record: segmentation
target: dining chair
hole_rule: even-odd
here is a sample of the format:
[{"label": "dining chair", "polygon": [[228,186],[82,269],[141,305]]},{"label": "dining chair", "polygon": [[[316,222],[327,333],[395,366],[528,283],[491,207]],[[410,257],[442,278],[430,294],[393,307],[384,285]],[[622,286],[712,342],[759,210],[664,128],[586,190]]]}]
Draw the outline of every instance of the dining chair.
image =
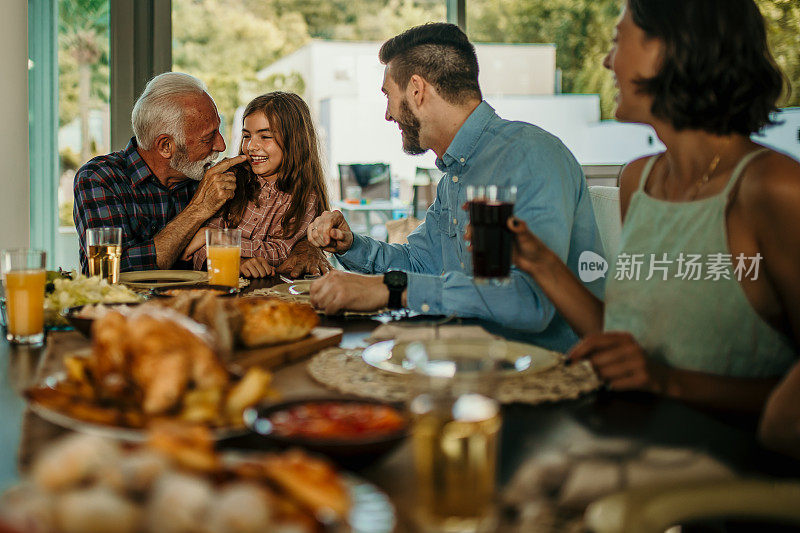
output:
[{"label": "dining chair", "polygon": [[340,197],[343,201],[347,196],[348,187],[358,186],[361,191],[361,197],[370,200],[389,200],[391,196],[391,178],[390,165],[386,163],[373,163],[369,164],[360,163],[338,164],[339,175]]},{"label": "dining chair", "polygon": [[610,258],[616,255],[619,249],[621,234],[621,220],[620,211],[619,188],[610,186],[590,186],[588,189],[605,254],[605,258],[610,262]]},{"label": "dining chair", "polygon": [[427,209],[433,202],[435,198],[437,185],[443,173],[437,169],[431,168],[416,167],[415,176],[413,183],[413,195],[412,199],[413,215],[415,218],[419,218],[420,210],[423,215]]}]

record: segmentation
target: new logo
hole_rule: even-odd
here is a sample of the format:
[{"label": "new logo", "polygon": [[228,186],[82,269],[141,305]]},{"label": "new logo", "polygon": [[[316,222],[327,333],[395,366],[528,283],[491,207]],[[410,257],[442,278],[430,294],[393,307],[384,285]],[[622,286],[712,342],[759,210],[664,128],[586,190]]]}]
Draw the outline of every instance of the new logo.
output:
[{"label": "new logo", "polygon": [[579,257],[579,266],[578,271],[579,277],[583,282],[588,283],[596,280],[603,277],[604,279],[609,267],[608,262],[601,256],[594,252],[588,250],[581,253]]}]

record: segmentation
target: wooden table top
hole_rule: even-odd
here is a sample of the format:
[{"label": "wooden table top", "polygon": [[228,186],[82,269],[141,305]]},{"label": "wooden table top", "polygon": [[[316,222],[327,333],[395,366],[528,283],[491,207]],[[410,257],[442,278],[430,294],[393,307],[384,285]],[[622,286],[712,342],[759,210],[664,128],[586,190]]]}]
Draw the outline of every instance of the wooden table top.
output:
[{"label": "wooden table top", "polygon": [[[683,447],[701,450],[737,472],[747,475],[765,475],[800,477],[800,464],[765,451],[757,443],[754,437],[755,419],[706,413],[681,403],[644,394],[620,394],[601,392],[578,400],[535,406],[516,404],[504,406],[498,483],[503,487],[526,460],[580,443],[587,445],[611,437],[646,445],[652,444]],[[75,332],[54,332],[49,334],[45,348],[14,347],[4,340],[0,340],[0,421],[0,489],[18,481],[20,465],[24,466],[38,448],[64,432],[29,412],[19,393],[34,381],[47,351],[58,353],[88,345],[88,341]],[[415,492],[410,449],[407,442],[381,462],[359,473],[379,486],[393,499],[400,517],[407,516],[413,505]],[[274,385],[286,399],[333,394],[309,377],[303,361],[275,371]],[[321,325],[341,328],[345,331],[341,346],[347,348],[361,346],[364,338],[380,323],[366,318],[323,317]],[[247,290],[274,284],[281,280],[261,280]],[[408,523],[402,518],[398,530],[410,530]]]}]

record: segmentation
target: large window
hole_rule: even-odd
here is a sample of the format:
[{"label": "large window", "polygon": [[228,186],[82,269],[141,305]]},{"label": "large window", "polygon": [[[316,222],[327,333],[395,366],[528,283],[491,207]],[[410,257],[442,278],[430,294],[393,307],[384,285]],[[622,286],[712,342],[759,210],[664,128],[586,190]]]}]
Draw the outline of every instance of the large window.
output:
[{"label": "large window", "polygon": [[[230,153],[238,153],[242,109],[252,97],[274,90],[294,91],[304,97],[316,122],[326,162],[332,197],[338,198],[338,165],[349,163],[390,163],[393,180],[406,183],[414,178],[416,166],[433,167],[433,157],[413,158],[403,153],[397,129],[384,121],[385,101],[380,89],[384,72],[376,54],[383,41],[409,27],[426,22],[447,20],[445,0],[334,0],[323,2],[300,0],[173,0],[173,70],[191,73],[207,83],[223,117],[224,136]],[[405,196],[410,196],[410,186],[402,188]]]},{"label": "large window", "polygon": [[58,219],[60,228],[74,227],[72,210],[73,200],[73,181],[76,170],[84,163],[96,155],[108,153],[110,148],[109,75],[109,0],[60,0],[58,7],[58,69],[59,75],[58,92],[58,148],[59,154]]},{"label": "large window", "polygon": [[109,151],[109,0],[29,0],[29,90],[31,201],[31,245],[48,250],[49,267],[75,268],[78,262],[77,243],[72,214],[74,174],[76,170],[90,158]]},{"label": "large window", "polygon": [[[660,144],[651,128],[641,125],[616,123],[613,119],[616,91],[611,74],[601,64],[609,48],[614,26],[622,3],[618,0],[467,0],[467,32],[472,42],[529,45],[533,43],[553,43],[553,63],[540,56],[536,65],[528,60],[529,70],[535,70],[538,76],[552,74],[555,83],[544,90],[531,90],[523,83],[515,83],[507,77],[495,77],[489,82],[482,80],[485,95],[503,117],[532,122],[559,136],[572,151],[590,177],[596,172],[602,177],[604,167],[612,176],[625,162],[657,150]],[[782,124],[767,130],[757,140],[789,153],[800,160],[800,102],[800,57],[797,53],[800,21],[800,3],[781,0],[756,0],[767,22],[770,44],[777,61],[786,74],[792,90],[780,104],[786,108],[780,118]],[[493,62],[487,56],[481,63],[482,68]],[[506,68],[509,76],[520,69]]]},{"label": "large window", "polygon": [[[466,31],[476,45],[481,65],[481,83],[486,97],[503,117],[534,122],[562,138],[586,169],[615,167],[637,156],[658,149],[658,140],[648,127],[613,122],[614,84],[602,65],[621,0],[136,0],[28,0],[30,21],[31,139],[31,243],[49,249],[52,266],[74,267],[77,263],[76,236],[72,227],[72,180],[76,169],[93,156],[123,147],[129,135],[129,113],[134,100],[150,76],[170,68],[194,74],[207,83],[220,108],[229,153],[237,152],[242,107],[254,96],[275,89],[299,92],[309,104],[319,132],[332,196],[338,198],[338,165],[350,163],[388,163],[396,183],[402,184],[401,199],[408,200],[418,167],[433,168],[433,154],[413,158],[402,153],[397,129],[383,120],[385,100],[379,90],[384,68],[377,60],[378,47],[387,38],[414,25],[430,21],[456,20],[460,7],[466,8]],[[800,57],[797,53],[800,3],[781,0],[756,0],[767,20],[771,49],[793,88],[783,101],[782,123],[757,139],[800,158]],[[112,99],[108,72],[114,72],[115,95]]]}]

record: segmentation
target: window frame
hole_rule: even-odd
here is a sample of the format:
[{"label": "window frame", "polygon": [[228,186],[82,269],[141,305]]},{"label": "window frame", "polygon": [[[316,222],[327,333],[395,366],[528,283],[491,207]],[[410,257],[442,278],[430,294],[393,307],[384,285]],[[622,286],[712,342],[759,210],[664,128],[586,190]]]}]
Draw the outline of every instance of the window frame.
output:
[{"label": "window frame", "polygon": [[28,79],[30,192],[30,208],[29,223],[31,248],[47,250],[48,254],[48,265],[52,267],[56,245],[56,233],[58,229],[58,203],[57,199],[59,170],[58,131],[58,0],[28,0],[28,36],[29,64]]}]

